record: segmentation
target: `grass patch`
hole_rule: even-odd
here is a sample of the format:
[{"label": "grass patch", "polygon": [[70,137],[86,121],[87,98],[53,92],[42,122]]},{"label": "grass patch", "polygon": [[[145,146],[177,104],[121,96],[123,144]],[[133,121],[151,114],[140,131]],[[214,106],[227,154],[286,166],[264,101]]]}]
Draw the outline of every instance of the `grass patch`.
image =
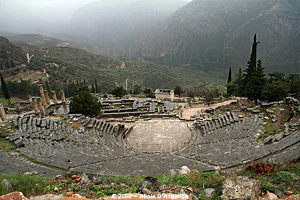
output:
[{"label": "grass patch", "polygon": [[1,151],[6,152],[10,152],[15,151],[13,150],[15,145],[14,144],[14,143],[7,140],[3,138],[0,138],[0,147]]},{"label": "grass patch", "polygon": [[[4,152],[9,152],[14,151],[11,149],[14,149],[14,143],[9,141],[4,138],[6,137],[0,137],[0,149]],[[15,132],[16,129],[14,127],[12,122],[5,124],[5,126],[0,126],[0,133],[1,131],[3,135],[4,133],[4,136],[8,136],[11,135],[12,132]]]},{"label": "grass patch", "polygon": [[[8,106],[8,100],[4,98],[0,98],[0,103],[6,106]],[[12,104],[19,101],[21,100],[18,98],[11,98],[10,100]]]},{"label": "grass patch", "polygon": [[[32,176],[16,174],[0,174],[0,183],[5,179],[6,179],[11,183],[13,191],[19,191],[23,193],[26,197],[29,197],[33,195],[40,195],[45,193],[46,192],[46,188],[50,183],[51,185],[51,179],[50,177]],[[2,184],[0,184],[0,195],[4,195],[10,192],[7,192]]]},{"label": "grass patch", "polygon": [[188,186],[206,188],[216,188],[222,185],[222,184],[226,177],[223,175],[218,174],[213,172],[205,172],[201,173],[195,172],[193,172],[186,175],[176,175],[172,176],[171,174],[166,174],[158,176],[157,175],[158,182],[162,185],[166,184],[170,184],[184,186]]}]

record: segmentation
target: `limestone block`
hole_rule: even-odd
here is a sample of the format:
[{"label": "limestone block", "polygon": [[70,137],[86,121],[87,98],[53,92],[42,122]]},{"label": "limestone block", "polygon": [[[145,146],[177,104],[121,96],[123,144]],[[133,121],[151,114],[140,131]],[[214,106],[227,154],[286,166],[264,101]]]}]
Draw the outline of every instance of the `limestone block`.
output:
[{"label": "limestone block", "polygon": [[238,176],[236,177],[230,178],[225,180],[223,184],[223,188],[222,193],[224,194],[220,197],[224,200],[237,199],[252,199],[257,198],[260,194],[261,190],[261,186],[258,181],[254,179],[250,179],[247,177],[242,176]]}]

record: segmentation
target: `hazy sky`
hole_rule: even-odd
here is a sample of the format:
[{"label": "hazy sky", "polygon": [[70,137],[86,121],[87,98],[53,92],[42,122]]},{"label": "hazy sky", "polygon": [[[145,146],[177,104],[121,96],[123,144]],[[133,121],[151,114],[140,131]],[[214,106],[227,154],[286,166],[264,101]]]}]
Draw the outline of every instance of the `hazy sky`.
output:
[{"label": "hazy sky", "polygon": [[[72,16],[79,8],[84,6],[92,2],[98,1],[100,0],[0,0],[0,30],[5,30],[18,33],[20,32],[25,33],[35,32],[44,33],[49,32],[49,29],[55,29],[55,28],[59,31],[69,22]],[[126,1],[131,2],[138,1],[140,0],[101,0],[110,2],[114,1],[117,2],[119,1],[123,3]],[[163,0],[150,0],[153,1],[165,1]],[[183,0],[188,2],[193,0]],[[51,30],[55,32],[57,30]]]}]

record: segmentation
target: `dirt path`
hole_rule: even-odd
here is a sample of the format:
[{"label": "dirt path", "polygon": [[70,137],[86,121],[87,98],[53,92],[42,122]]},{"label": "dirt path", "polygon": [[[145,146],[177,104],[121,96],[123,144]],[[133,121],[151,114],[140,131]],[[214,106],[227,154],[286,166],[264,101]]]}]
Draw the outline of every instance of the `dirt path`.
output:
[{"label": "dirt path", "polygon": [[213,108],[214,109],[220,106],[227,105],[233,102],[236,102],[236,100],[227,100],[229,101],[225,101],[221,103],[212,104],[209,106],[203,104],[196,108],[183,108],[182,111],[182,118],[185,119],[190,119],[191,116],[195,115],[200,111],[203,109]]},{"label": "dirt path", "polygon": [[49,52],[49,48],[46,53],[45,52],[44,57],[46,57]]}]

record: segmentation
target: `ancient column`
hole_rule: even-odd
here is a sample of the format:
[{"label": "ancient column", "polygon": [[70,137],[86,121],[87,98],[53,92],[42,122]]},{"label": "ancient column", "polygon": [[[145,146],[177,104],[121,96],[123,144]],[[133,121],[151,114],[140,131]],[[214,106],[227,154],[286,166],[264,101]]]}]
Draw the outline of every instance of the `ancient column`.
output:
[{"label": "ancient column", "polygon": [[47,90],[44,91],[45,94],[45,98],[47,105],[50,105],[50,100],[49,95]]},{"label": "ancient column", "polygon": [[66,100],[65,95],[63,90],[60,91],[61,99],[62,103],[65,104],[66,102]]},{"label": "ancient column", "polygon": [[39,84],[40,93],[42,105],[45,107],[47,106],[46,99],[45,101],[45,96],[43,86],[42,84]]},{"label": "ancient column", "polygon": [[33,97],[35,98],[32,98],[33,102],[33,106],[35,115],[38,115],[39,113],[39,111],[37,103],[37,98]]},{"label": "ancient column", "polygon": [[52,91],[52,97],[55,105],[59,104],[58,103],[57,97],[55,91]]},{"label": "ancient column", "polygon": [[41,98],[37,98],[38,101],[38,105],[40,112],[41,115],[44,116],[44,108],[43,107]]},{"label": "ancient column", "polygon": [[0,116],[3,122],[4,121],[6,120],[6,116],[3,104],[0,104],[0,115],[2,116]]}]

